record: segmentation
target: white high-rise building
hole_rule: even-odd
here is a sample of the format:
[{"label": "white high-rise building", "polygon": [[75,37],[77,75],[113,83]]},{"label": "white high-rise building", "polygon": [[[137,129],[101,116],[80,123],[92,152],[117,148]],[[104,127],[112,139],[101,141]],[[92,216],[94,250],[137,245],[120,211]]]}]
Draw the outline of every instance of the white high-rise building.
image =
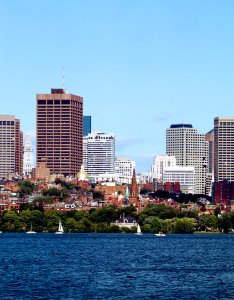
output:
[{"label": "white high-rise building", "polygon": [[91,132],[88,136],[83,137],[83,163],[85,171],[90,175],[88,176],[103,174],[113,174],[115,171],[115,138],[114,134],[110,133],[96,132]]},{"label": "white high-rise building", "polygon": [[33,166],[33,149],[30,137],[30,136],[27,132],[23,149],[23,172],[24,176],[29,176],[31,174]]},{"label": "white high-rise building", "polygon": [[195,174],[194,167],[176,166],[170,167],[165,167],[163,173],[163,183],[170,182],[179,182],[180,184],[180,188],[183,193],[189,193],[194,194],[195,176]]},{"label": "white high-rise building", "polygon": [[215,117],[214,120],[214,181],[217,182],[223,181],[225,179],[232,181],[234,181],[234,117]]},{"label": "white high-rise building", "polygon": [[131,181],[133,174],[133,170],[135,169],[136,165],[135,161],[131,160],[127,158],[122,158],[116,158],[115,161],[115,173],[120,175],[124,178],[125,178],[127,183],[131,183]]},{"label": "white high-rise building", "polygon": [[196,129],[189,124],[175,124],[170,126],[166,131],[166,155],[172,155],[176,157],[176,162],[177,166],[193,166],[195,170],[195,193],[199,194],[202,193],[204,194],[206,191],[206,172],[208,161],[208,142],[206,141],[205,134],[198,134]]},{"label": "white high-rise building", "polygon": [[151,169],[152,177],[153,177],[159,180],[163,179],[162,178],[163,172],[165,167],[172,167],[176,166],[176,160],[175,156],[163,155],[159,155],[154,157],[153,166],[152,164]]}]

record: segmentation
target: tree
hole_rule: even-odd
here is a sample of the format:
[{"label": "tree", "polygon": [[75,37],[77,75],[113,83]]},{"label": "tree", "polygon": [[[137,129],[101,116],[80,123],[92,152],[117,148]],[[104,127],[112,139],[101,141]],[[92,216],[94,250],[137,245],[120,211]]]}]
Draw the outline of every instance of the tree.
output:
[{"label": "tree", "polygon": [[175,218],[174,221],[174,227],[173,229],[174,233],[193,233],[195,231],[196,221],[195,219],[189,218]]},{"label": "tree", "polygon": [[132,206],[128,206],[119,208],[118,209],[117,211],[118,217],[123,216],[123,213],[126,217],[127,216],[135,217],[137,213],[137,211],[136,207]]},{"label": "tree", "polygon": [[172,207],[164,205],[165,204],[149,204],[142,212],[141,217],[140,215],[141,220],[148,216],[156,216],[160,218],[161,219],[168,219],[176,217],[178,213],[178,210]]},{"label": "tree", "polygon": [[96,223],[105,222],[109,224],[110,224],[110,222],[115,220],[117,219],[117,215],[116,208],[112,206],[107,206],[96,210],[91,213],[90,217],[92,221]]},{"label": "tree", "polygon": [[144,195],[147,194],[151,193],[153,191],[149,188],[143,188],[140,190],[140,194]]},{"label": "tree", "polygon": [[26,181],[23,181],[18,184],[19,188],[19,193],[21,197],[27,195],[31,195],[32,193],[36,188],[35,184],[33,182],[25,180]]},{"label": "tree", "polygon": [[151,225],[151,232],[156,233],[154,232],[158,232],[162,230],[162,222],[158,217],[154,216],[151,216],[149,217],[144,220],[144,224],[148,224]]}]

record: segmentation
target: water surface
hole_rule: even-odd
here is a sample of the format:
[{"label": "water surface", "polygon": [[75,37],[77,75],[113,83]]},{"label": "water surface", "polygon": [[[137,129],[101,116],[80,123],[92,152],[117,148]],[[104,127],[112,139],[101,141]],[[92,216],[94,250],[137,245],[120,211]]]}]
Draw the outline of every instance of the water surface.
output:
[{"label": "water surface", "polygon": [[0,299],[15,299],[19,300],[32,299],[178,299],[234,299],[234,235],[217,234],[171,235],[164,237],[158,237],[148,234],[140,236],[132,234],[67,234],[59,235],[43,233],[34,235],[2,233],[0,237]]}]

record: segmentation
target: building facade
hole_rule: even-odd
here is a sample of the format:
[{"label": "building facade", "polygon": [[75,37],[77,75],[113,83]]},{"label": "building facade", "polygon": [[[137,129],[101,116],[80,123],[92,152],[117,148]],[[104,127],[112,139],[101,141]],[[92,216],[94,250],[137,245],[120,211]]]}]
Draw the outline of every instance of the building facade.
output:
[{"label": "building facade", "polygon": [[208,159],[208,144],[205,138],[205,134],[198,134],[196,129],[190,124],[175,124],[170,126],[166,131],[166,154],[172,156],[176,156],[176,162],[177,166],[193,166],[195,170],[195,188],[194,192],[197,194],[206,194],[206,178]]},{"label": "building facade", "polygon": [[91,134],[91,116],[83,116],[83,136],[87,136],[90,132]]},{"label": "building facade", "polygon": [[24,142],[23,153],[23,175],[26,176],[30,176],[33,168],[33,149],[31,141],[30,136],[29,134],[26,134],[25,143]]},{"label": "building facade", "polygon": [[51,174],[61,174],[65,176],[75,176],[80,169],[82,162],[82,155],[83,147],[82,143],[83,129],[83,99],[82,97],[67,93],[65,89],[51,89],[51,94],[37,94],[37,163],[45,162],[47,167],[50,169]]},{"label": "building facade", "polygon": [[184,166],[174,166],[172,167],[165,167],[163,173],[163,182],[164,184],[172,182],[174,183],[178,182],[180,184],[180,188],[183,193],[189,193],[194,194],[195,186],[195,172],[194,167]]},{"label": "building facade", "polygon": [[214,120],[214,181],[217,182],[224,181],[222,180],[226,179],[230,181],[234,181],[234,117],[216,117]]},{"label": "building facade", "polygon": [[23,169],[23,134],[20,129],[20,120],[16,119],[14,115],[0,115],[0,178],[8,178],[11,176],[18,176],[22,175]]},{"label": "building facade", "polygon": [[120,175],[124,178],[126,178],[126,183],[131,183],[132,176],[133,174],[133,170],[135,169],[136,165],[135,161],[125,158],[116,158],[115,161],[115,173],[119,174]]},{"label": "building facade", "polygon": [[176,166],[176,160],[175,156],[161,155],[159,155],[154,157],[153,165],[151,167],[151,172],[153,177],[158,180],[162,180],[162,178],[163,172],[165,167],[172,167]]},{"label": "building facade", "polygon": [[115,171],[115,138],[114,134],[110,133],[97,132],[93,132],[84,137],[83,138],[83,163],[85,171],[91,176],[96,175],[108,173],[106,174],[113,174]]}]

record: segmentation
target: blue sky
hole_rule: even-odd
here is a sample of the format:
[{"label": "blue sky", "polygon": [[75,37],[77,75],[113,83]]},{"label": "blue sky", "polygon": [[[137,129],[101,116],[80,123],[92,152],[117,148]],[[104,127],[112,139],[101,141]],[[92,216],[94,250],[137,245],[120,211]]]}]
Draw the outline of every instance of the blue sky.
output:
[{"label": "blue sky", "polygon": [[21,127],[24,132],[35,132],[35,94],[40,93],[49,93],[51,88],[62,87],[62,70],[64,65],[65,73],[65,87],[71,93],[84,97],[84,114],[92,116],[92,129],[116,134],[116,156],[124,156],[136,160],[138,172],[148,170],[155,155],[165,154],[165,141],[166,129],[175,123],[190,123],[201,133],[205,133],[212,129],[215,116],[233,116],[234,82],[234,17],[234,1],[230,0],[143,0],[42,0],[38,1],[24,0],[0,1],[0,34],[1,38],[0,57],[1,114],[14,114],[21,119]]}]

